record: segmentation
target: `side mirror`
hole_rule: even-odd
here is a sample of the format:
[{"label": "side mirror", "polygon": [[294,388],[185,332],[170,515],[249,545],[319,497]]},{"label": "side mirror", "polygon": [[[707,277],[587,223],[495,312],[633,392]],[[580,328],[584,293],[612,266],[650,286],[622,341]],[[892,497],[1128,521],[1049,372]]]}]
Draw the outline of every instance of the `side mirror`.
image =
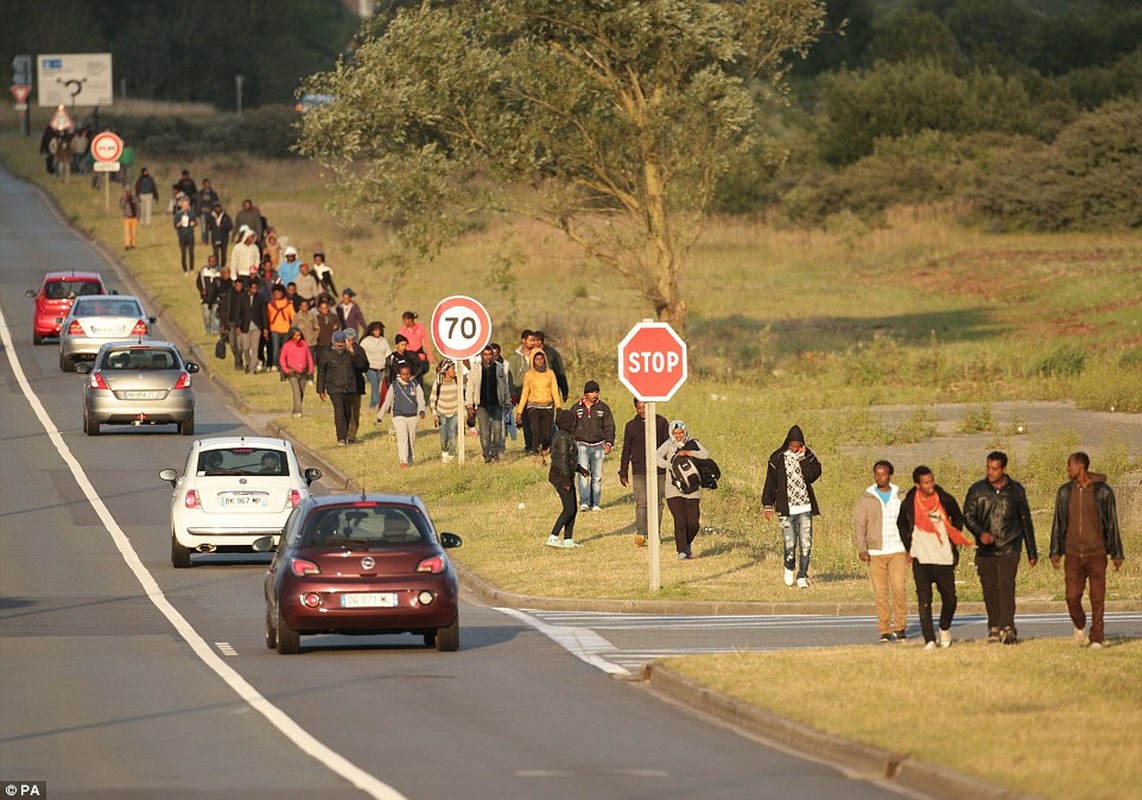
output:
[{"label": "side mirror", "polygon": [[303,476],[308,486],[309,485],[323,477],[323,472],[319,469],[310,467],[304,470]]},{"label": "side mirror", "polygon": [[462,545],[462,541],[461,537],[453,533],[447,532],[442,532],[440,535],[441,546],[447,549],[459,547]]},{"label": "side mirror", "polygon": [[93,363],[89,362],[80,362],[75,364],[75,371],[80,374],[87,374],[93,371]]},{"label": "side mirror", "polygon": [[263,536],[253,541],[252,545],[252,549],[256,552],[262,553],[267,552],[271,552],[275,550],[274,540],[272,536]]},{"label": "side mirror", "polygon": [[151,316],[147,317],[149,324],[153,324],[157,323],[157,319],[159,319],[155,316]]},{"label": "side mirror", "polygon": [[159,478],[170,483],[173,489],[176,486],[178,477],[177,471],[174,469],[168,468],[161,470],[158,474]]},{"label": "side mirror", "polygon": [[199,372],[200,368],[198,364],[194,362],[186,362],[184,366],[187,373],[193,374]]},{"label": "side mirror", "polygon": [[30,289],[25,291],[25,297],[30,298],[35,298],[38,291],[34,289]]}]

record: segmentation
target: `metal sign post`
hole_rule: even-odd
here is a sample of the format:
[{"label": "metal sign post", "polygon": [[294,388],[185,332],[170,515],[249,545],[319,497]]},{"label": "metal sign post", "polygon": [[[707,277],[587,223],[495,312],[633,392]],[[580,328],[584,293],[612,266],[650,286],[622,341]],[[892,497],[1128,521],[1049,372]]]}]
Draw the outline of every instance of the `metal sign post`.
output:
[{"label": "metal sign post", "polygon": [[430,334],[437,350],[455,363],[459,407],[457,411],[457,450],[458,462],[462,464],[465,456],[466,414],[463,393],[464,388],[463,379],[467,359],[482,352],[491,338],[491,320],[486,308],[478,301],[468,296],[454,295],[441,300],[435,308],[431,319]]},{"label": "metal sign post", "polygon": [[647,523],[649,551],[649,588],[652,592],[661,589],[660,570],[660,545],[659,502],[657,480],[657,471],[656,402],[645,402],[644,436],[645,440],[647,510]]}]

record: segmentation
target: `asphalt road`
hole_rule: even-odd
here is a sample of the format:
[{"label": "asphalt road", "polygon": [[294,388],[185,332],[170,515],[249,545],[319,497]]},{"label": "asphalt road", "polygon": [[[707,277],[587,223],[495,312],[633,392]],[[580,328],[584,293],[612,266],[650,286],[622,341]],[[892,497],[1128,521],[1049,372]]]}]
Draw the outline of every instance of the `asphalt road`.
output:
[{"label": "asphalt road", "polygon": [[[306,638],[302,655],[283,658],[263,646],[261,584],[266,557],[214,558],[178,572],[169,566],[169,486],[156,478],[158,469],[181,464],[188,443],[169,428],[108,430],[100,437],[85,437],[80,428],[79,376],[59,372],[55,346],[31,346],[31,303],[23,296],[44,271],[72,265],[99,269],[117,286],[110,265],[52,214],[36,192],[0,170],[0,301],[6,348],[0,367],[3,401],[0,416],[0,619],[0,782],[46,780],[50,798],[261,797],[512,798],[884,798],[895,791],[768,747],[658,698],[636,684],[609,679],[517,616],[469,604],[462,609],[462,651],[450,655],[427,650],[411,637]],[[250,431],[203,379],[196,382],[198,437]]]}]

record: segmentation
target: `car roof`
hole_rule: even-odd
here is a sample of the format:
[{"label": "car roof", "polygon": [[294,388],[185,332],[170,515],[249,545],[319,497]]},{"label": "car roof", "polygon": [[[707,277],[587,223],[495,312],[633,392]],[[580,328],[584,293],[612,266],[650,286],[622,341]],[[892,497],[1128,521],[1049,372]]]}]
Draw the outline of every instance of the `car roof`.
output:
[{"label": "car roof", "polygon": [[131,295],[118,294],[116,295],[105,294],[101,295],[84,295],[76,300],[82,299],[85,301],[104,300],[111,299],[116,302],[129,301],[135,301],[140,307],[144,306],[142,302],[137,296]]},{"label": "car roof", "polygon": [[348,494],[328,495],[319,497],[311,496],[307,501],[314,508],[349,505],[355,503],[375,503],[383,505],[396,505],[413,506],[423,510],[427,509],[419,496],[403,494],[368,493],[363,494]]},{"label": "car roof", "polygon": [[197,440],[195,443],[200,450],[223,449],[245,446],[266,447],[273,447],[292,450],[292,444],[287,440],[279,438],[256,436],[227,436],[223,437],[215,437]]},{"label": "car roof", "polygon": [[44,274],[43,282],[51,280],[97,280],[103,282],[101,274],[97,272],[85,271],[53,271]]},{"label": "car roof", "polygon": [[140,347],[153,348],[171,348],[181,353],[175,343],[166,340],[144,339],[126,339],[107,342],[102,345],[101,349],[113,349],[119,347],[132,347],[136,348]]}]

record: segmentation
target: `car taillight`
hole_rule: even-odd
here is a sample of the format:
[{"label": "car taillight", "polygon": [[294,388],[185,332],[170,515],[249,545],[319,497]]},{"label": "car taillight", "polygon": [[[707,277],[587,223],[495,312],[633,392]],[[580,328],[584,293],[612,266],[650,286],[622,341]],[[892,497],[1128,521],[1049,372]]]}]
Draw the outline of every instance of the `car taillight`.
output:
[{"label": "car taillight", "polygon": [[103,378],[100,372],[97,371],[92,373],[89,379],[89,384],[90,388],[96,389],[109,390],[109,387]]},{"label": "car taillight", "polygon": [[138,320],[130,333],[131,336],[146,336],[148,333],[148,328],[146,324],[143,320]]},{"label": "car taillight", "polygon": [[182,372],[172,390],[187,389],[191,388],[191,378],[190,373]]},{"label": "car taillight", "polygon": [[185,496],[184,503],[185,507],[190,508],[196,508],[200,507],[200,500],[197,490],[188,490]]},{"label": "car taillight", "polygon": [[290,507],[296,507],[300,503],[302,498],[299,490],[291,489],[290,492],[289,497]]},{"label": "car taillight", "polygon": [[315,563],[305,559],[297,558],[292,558],[290,565],[291,573],[296,577],[303,577],[307,575],[311,575],[320,574],[320,569]]},{"label": "car taillight", "polygon": [[425,573],[438,574],[444,571],[445,564],[443,556],[433,556],[420,561],[416,570],[419,573]]},{"label": "car taillight", "polygon": [[82,326],[78,320],[73,320],[68,329],[68,335],[83,335],[84,331]]}]

